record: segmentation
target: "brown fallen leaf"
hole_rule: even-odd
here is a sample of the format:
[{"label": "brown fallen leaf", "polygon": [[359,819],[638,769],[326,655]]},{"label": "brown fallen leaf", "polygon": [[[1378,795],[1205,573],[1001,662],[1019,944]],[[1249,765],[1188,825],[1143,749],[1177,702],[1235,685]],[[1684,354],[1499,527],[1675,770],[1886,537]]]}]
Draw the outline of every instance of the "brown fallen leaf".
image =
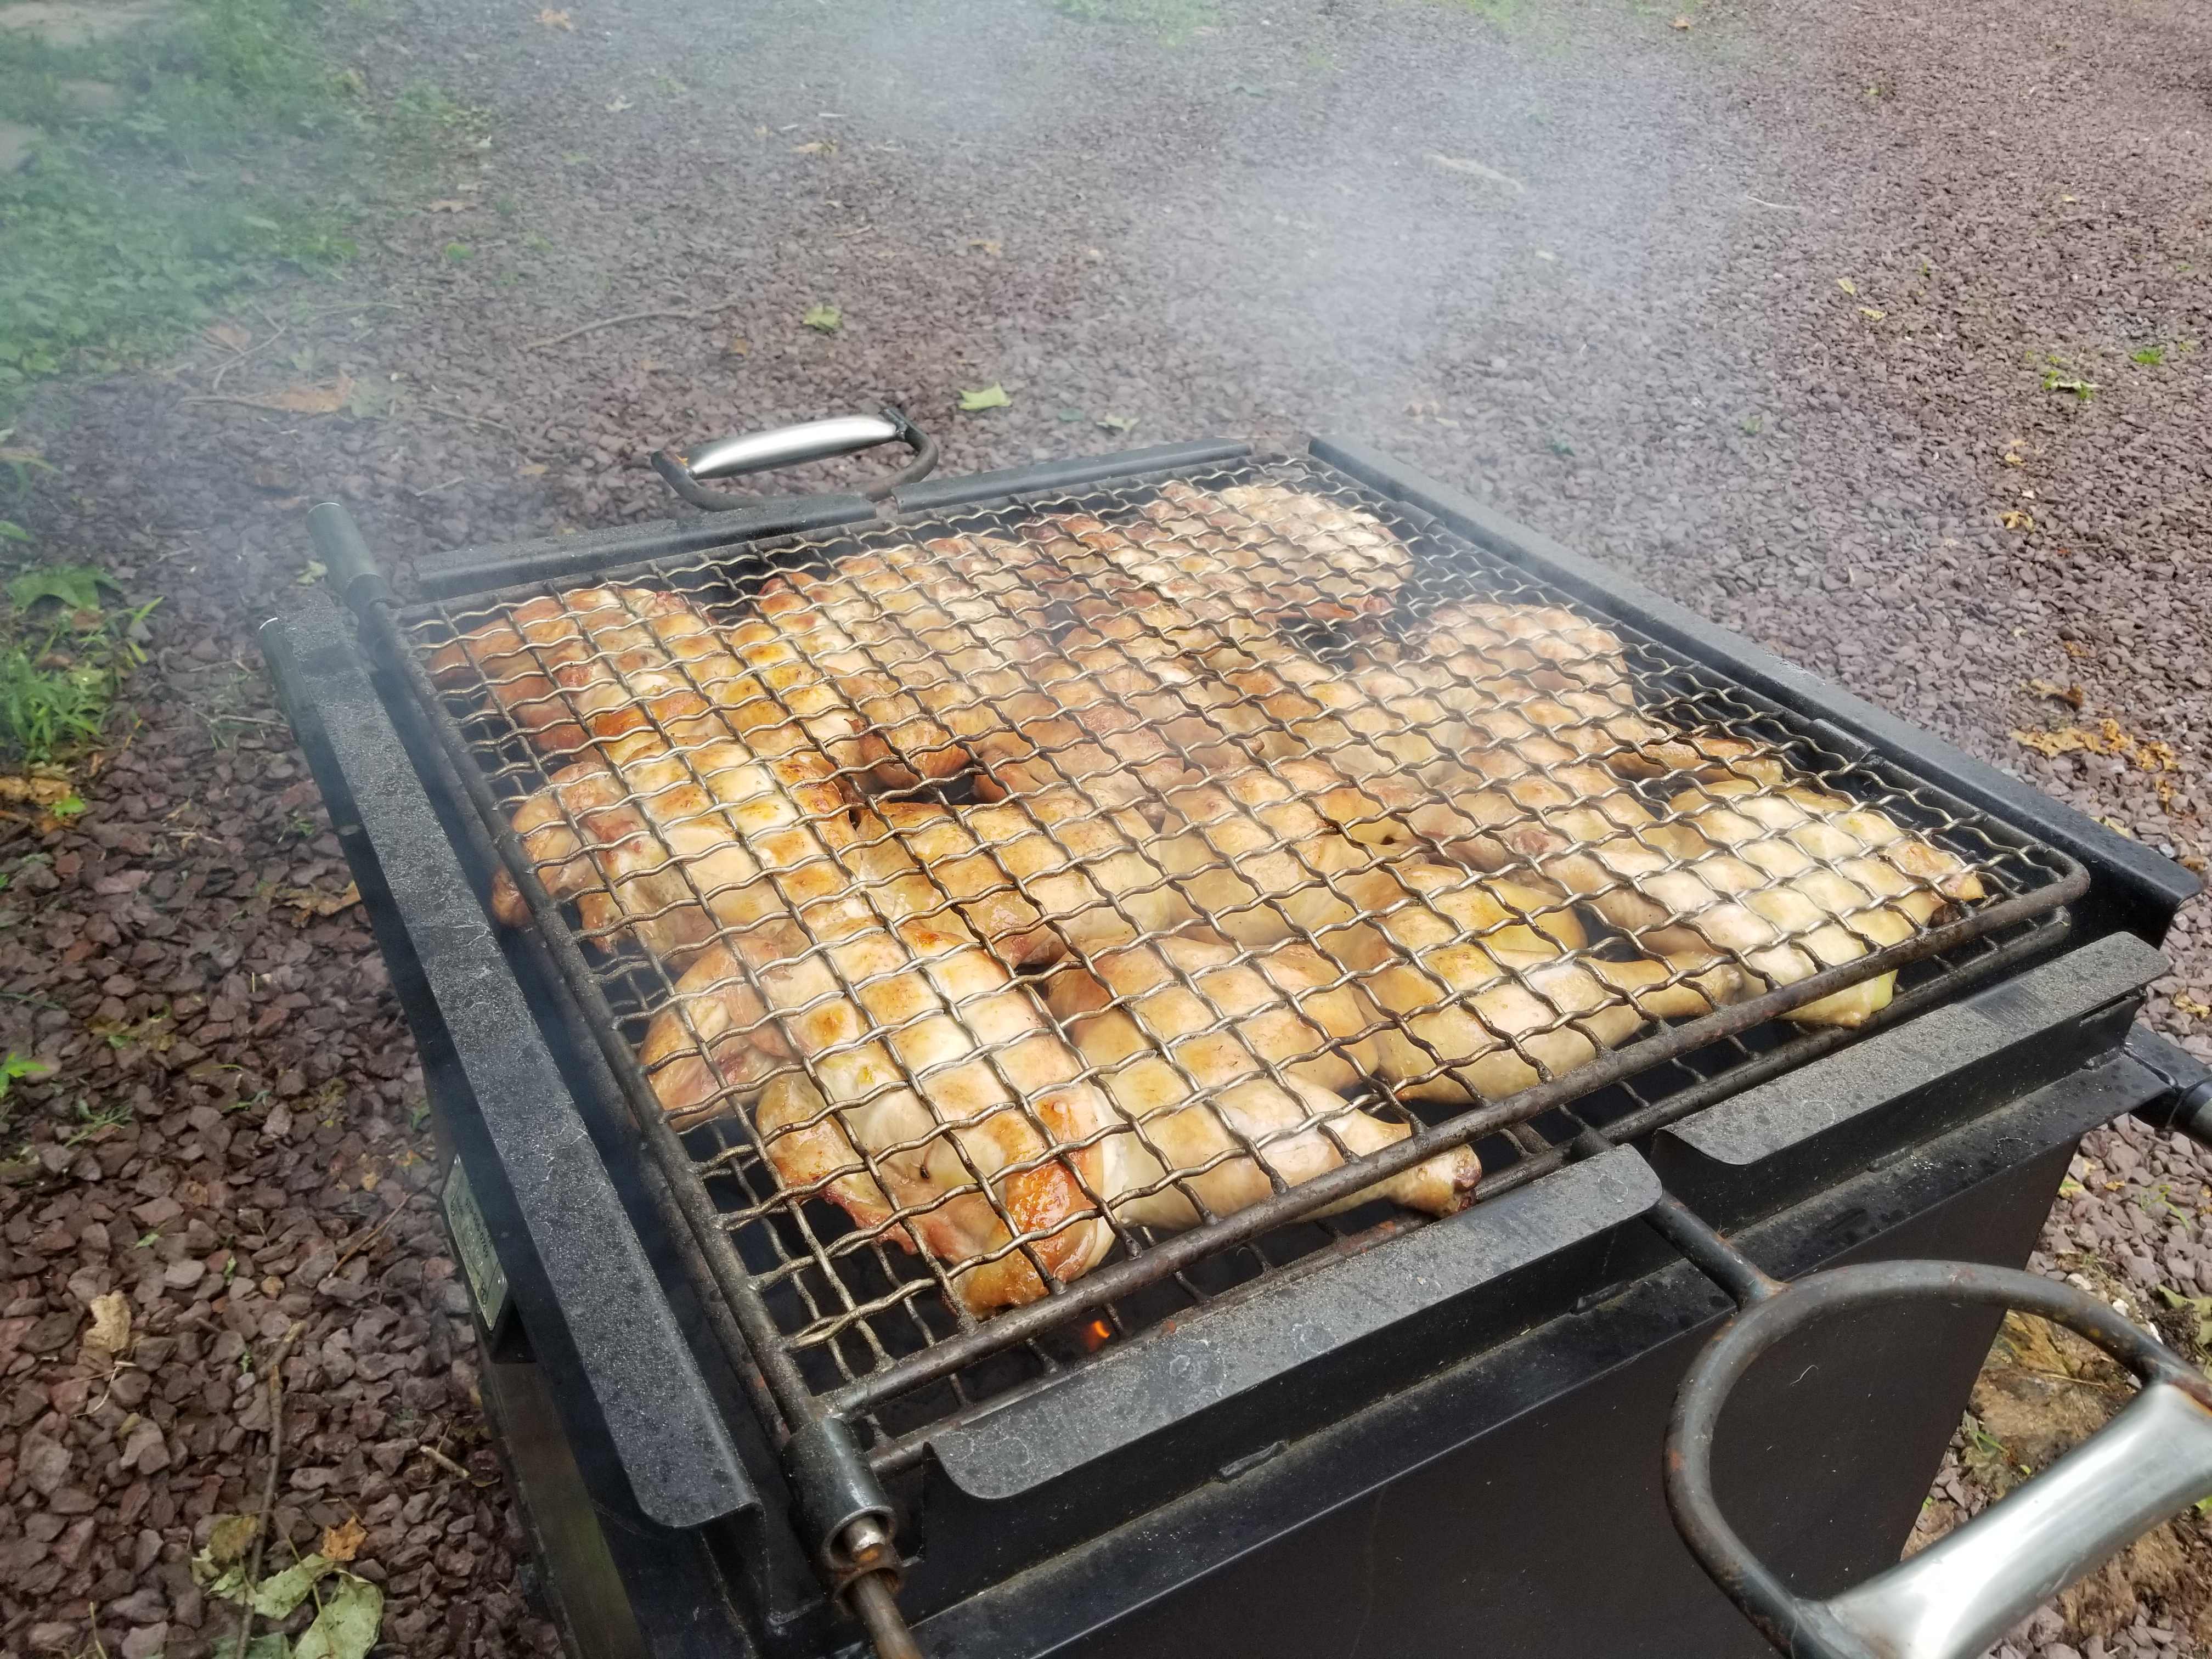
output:
[{"label": "brown fallen leaf", "polygon": [[537,18],[538,24],[548,29],[574,32],[575,27],[568,9],[541,9]]},{"label": "brown fallen leaf", "polygon": [[2071,725],[2038,733],[2014,730],[2010,734],[2015,742],[2051,757],[2077,751],[2124,758],[2142,771],[2166,775],[2180,770],[2179,757],[2170,744],[2163,741],[2141,739],[2127,732],[2117,720],[2106,717],[2092,732]]},{"label": "brown fallen leaf", "polygon": [[331,1562],[343,1564],[353,1561],[367,1538],[366,1528],[357,1516],[349,1516],[342,1524],[324,1530],[315,1553]]},{"label": "brown fallen leaf", "polygon": [[732,335],[726,343],[726,352],[729,355],[743,356],[750,355],[750,345],[748,340],[741,335]]},{"label": "brown fallen leaf", "polygon": [[444,198],[430,201],[426,204],[426,210],[430,212],[459,213],[471,210],[475,204],[465,200],[455,198]]},{"label": "brown fallen leaf", "polygon": [[89,1305],[93,1322],[83,1339],[84,1344],[118,1358],[128,1350],[131,1342],[131,1320],[129,1299],[125,1293],[116,1290],[95,1297]]},{"label": "brown fallen leaf", "polygon": [[835,143],[830,141],[817,140],[793,147],[793,153],[805,155],[834,155],[837,152]]},{"label": "brown fallen leaf", "polygon": [[547,465],[540,463],[530,463],[516,468],[514,476],[518,477],[535,477],[544,476],[548,471]]},{"label": "brown fallen leaf", "polygon": [[2030,679],[2024,683],[2024,689],[2034,696],[2064,702],[2078,711],[2085,705],[2086,695],[2082,687],[2077,684],[2062,686],[2039,678]]},{"label": "brown fallen leaf", "polygon": [[219,1568],[242,1561],[258,1528],[258,1522],[255,1516],[236,1514],[226,1514],[215,1516],[206,1547],[210,1559]]},{"label": "brown fallen leaf", "polygon": [[1887,313],[1882,310],[1870,307],[1863,306],[1858,308],[1861,314],[1870,320],[1878,321],[1885,319]]},{"label": "brown fallen leaf", "polygon": [[247,330],[230,322],[218,322],[209,326],[206,331],[214,339],[234,351],[243,351],[252,344],[253,337]]},{"label": "brown fallen leaf", "polygon": [[1692,27],[1692,20],[1686,15],[1678,15],[1671,21],[1670,27],[1679,31],[1686,31]]},{"label": "brown fallen leaf", "polygon": [[2031,531],[2036,526],[2033,515],[2025,511],[2014,509],[2002,512],[1999,515],[2001,526],[2006,529],[2023,532]]},{"label": "brown fallen leaf", "polygon": [[34,774],[27,775],[0,775],[0,801],[50,807],[70,798],[76,792],[68,776]]},{"label": "brown fallen leaf", "polygon": [[1002,245],[999,240],[988,239],[970,239],[967,243],[967,247],[978,250],[989,256],[997,257],[1002,252]]},{"label": "brown fallen leaf", "polygon": [[276,902],[295,908],[304,914],[325,917],[336,915],[358,903],[361,897],[356,883],[349,881],[342,891],[334,895],[310,888],[287,888],[279,890],[274,896]]},{"label": "brown fallen leaf", "polygon": [[324,386],[301,384],[289,386],[263,398],[240,400],[270,409],[304,414],[331,414],[346,407],[356,384],[351,377],[341,373],[334,381]]}]

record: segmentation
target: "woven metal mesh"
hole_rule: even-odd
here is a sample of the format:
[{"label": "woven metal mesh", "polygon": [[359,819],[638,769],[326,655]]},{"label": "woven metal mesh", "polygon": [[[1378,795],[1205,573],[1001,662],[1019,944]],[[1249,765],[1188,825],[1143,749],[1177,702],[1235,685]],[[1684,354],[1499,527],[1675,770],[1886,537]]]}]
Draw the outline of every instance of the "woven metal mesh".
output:
[{"label": "woven metal mesh", "polygon": [[[735,548],[600,578],[417,608],[402,618],[547,889],[558,899],[787,1346],[818,1389],[848,1389],[1174,1233],[1238,1212],[1453,1112],[1612,1060],[1619,1080],[1582,1108],[1590,1122],[1644,1126],[1666,1103],[1774,1067],[1902,995],[1921,1001],[2010,950],[2033,921],[1899,967],[1922,930],[2053,887],[2065,860],[1882,763],[1836,752],[1808,725],[1659,643],[1580,615],[1559,595],[1424,518],[1300,457],[1086,489],[1069,496]],[[1417,1224],[1550,1166],[1542,1121],[1475,1148],[1445,1152],[1338,1207],[1191,1266],[1096,1313],[919,1388],[870,1420],[885,1441],[1353,1231]],[[1638,1040],[1764,991],[1856,962],[1867,983],[1632,1076]]]}]

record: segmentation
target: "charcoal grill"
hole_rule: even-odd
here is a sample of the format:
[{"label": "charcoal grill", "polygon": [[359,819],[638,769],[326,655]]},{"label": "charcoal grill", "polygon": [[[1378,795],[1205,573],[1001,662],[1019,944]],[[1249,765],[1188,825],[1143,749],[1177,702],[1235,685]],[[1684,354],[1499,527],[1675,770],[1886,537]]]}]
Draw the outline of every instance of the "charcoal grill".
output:
[{"label": "charcoal grill", "polygon": [[[2191,876],[2143,848],[1359,444],[1328,439],[1288,454],[1208,442],[925,483],[926,441],[890,414],[816,438],[817,454],[901,436],[921,454],[886,490],[751,502],[702,486],[711,467],[658,463],[708,517],[453,554],[388,580],[337,508],[317,509],[316,541],[337,591],[264,629],[266,653],[345,844],[416,1036],[453,1165],[447,1209],[488,1345],[483,1391],[537,1534],[546,1598],[580,1652],[818,1654],[872,1638],[888,1654],[1513,1651],[1712,1655],[1763,1650],[1667,1529],[1656,1447],[1691,1345],[1723,1317],[1729,1236],[1775,1273],[1905,1255],[2021,1262],[2081,1133],[2132,1110],[2164,1121],[2202,1102],[2203,1069],[2131,1022]],[[556,893],[539,879],[514,813],[588,747],[546,740],[568,695],[456,646],[518,606],[583,586],[675,595],[720,629],[742,626],[764,589],[820,596],[807,580],[872,557],[889,572],[856,644],[873,669],[945,650],[901,599],[927,584],[1015,634],[1021,599],[945,563],[952,545],[1042,547],[1067,596],[1115,595],[1115,537],[1135,527],[1168,550],[1258,563],[1305,661],[1370,662],[1446,605],[1558,607],[1618,638],[1625,708],[1678,737],[1778,758],[1817,790],[1872,808],[1972,873],[1902,939],[1873,924],[1879,894],[1785,975],[1713,923],[1705,954],[1654,955],[1664,989],[1709,984],[1713,955],[1767,964],[1731,1001],[1602,1030],[1605,990],[1502,1019],[1436,975],[1421,1014],[1474,1008],[1492,1072],[1438,1047],[1272,1127],[1232,1132],[1213,1162],[1276,1169],[1299,1136],[1333,1168],[1225,1210],[1171,1165],[1146,1191],[1181,1195],[1199,1224],[1168,1231],[1123,1219],[1081,1160],[1109,1132],[1048,1125],[1006,1085],[1028,1133],[1008,1169],[1071,1174],[1080,1196],[1044,1220],[1008,1206],[1009,1173],[976,1165],[871,1224],[778,1172],[748,1102],[763,1081],[714,1062],[702,1109],[672,1124],[640,1048],[687,996],[596,870]],[[1832,1590],[1894,1559],[1998,1316],[1914,1308],[1793,1334],[1744,1382],[1717,1449],[1717,1487],[1742,1537],[1797,1583]],[[1261,911],[1296,943],[1340,943],[1275,892],[1206,887],[1237,845],[1308,856],[1249,789],[1194,808],[1170,769],[1121,817],[1132,845],[1250,969],[1271,960],[1239,927]],[[1275,778],[1285,744],[1333,757],[1419,724],[1386,700],[1330,726],[1252,688],[1226,700],[1142,674],[1087,690],[1133,712],[1135,730],[1200,729],[1205,777]],[[1281,484],[1386,526],[1412,563],[1385,616],[1333,577],[1375,553],[1342,538],[1291,569],[1266,525],[1230,511],[1199,523],[1174,501]],[[1302,875],[1394,941],[1546,922],[1534,911],[1476,924],[1431,889],[1353,887],[1307,862]],[[1095,744],[1031,742],[1008,808],[1024,834],[1054,834],[1040,793],[1077,790],[1102,815]],[[1252,635],[1202,579],[1170,623],[1141,620],[1128,650],[1202,642],[1249,669]],[[1361,1194],[1459,1146],[1481,1159],[1471,1206],[1434,1218]],[[842,806],[836,833],[776,879],[830,872],[886,933],[897,925]],[[1036,894],[1036,878],[991,845],[982,886],[930,885],[923,919],[958,931],[982,896]],[[1000,781],[914,764],[883,795],[945,816]],[[957,1198],[991,1206],[1000,1226],[959,1249],[900,1243]],[[1645,940],[1631,919],[1558,947],[1599,985]],[[1194,1099],[1217,1094],[1138,997],[1124,995],[1143,1046]],[[1599,806],[1637,825],[1701,811],[1630,777]],[[789,691],[732,678],[690,686],[721,708],[763,697],[779,721],[806,715]],[[1786,1018],[1879,981],[1893,988],[1851,1027]],[[855,1006],[875,990],[810,922],[801,943]],[[1003,1309],[973,1308],[968,1274],[1011,1262],[1027,1289]],[[726,892],[683,860],[667,914],[714,912]],[[1209,973],[1174,968],[1218,1035],[1241,1032]],[[882,1150],[854,1135],[836,1170],[897,1189]],[[1096,1265],[1073,1273],[1055,1242],[1092,1223],[1111,1230]],[[1816,1468],[1784,1483],[1755,1477],[1763,1450],[1813,1447]],[[504,880],[535,926],[496,928],[485,906]],[[781,1072],[820,1081],[842,1049],[786,1052]],[[776,464],[805,446],[770,441],[721,468]],[[892,1041],[887,1090],[928,1085]],[[742,951],[726,977],[774,1003]],[[1074,1081],[1109,1088],[1127,1061],[1095,1063]],[[1085,900],[1125,918],[1149,890]],[[1247,1041],[1248,1079],[1285,1080]],[[1007,1044],[974,1049],[1005,1080]]]}]

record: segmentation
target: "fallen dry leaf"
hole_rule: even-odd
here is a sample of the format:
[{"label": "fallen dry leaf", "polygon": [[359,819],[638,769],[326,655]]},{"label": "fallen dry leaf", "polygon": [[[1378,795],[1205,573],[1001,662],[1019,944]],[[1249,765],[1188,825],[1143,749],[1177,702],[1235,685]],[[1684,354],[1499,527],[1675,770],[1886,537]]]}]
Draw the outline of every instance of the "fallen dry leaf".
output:
[{"label": "fallen dry leaf", "polygon": [[2001,526],[2006,529],[2025,532],[2033,530],[2036,525],[2032,514],[2025,511],[2014,509],[2002,512],[1999,515]]},{"label": "fallen dry leaf", "polygon": [[830,141],[817,140],[793,147],[792,153],[807,155],[833,155],[836,153],[836,145]]},{"label": "fallen dry leaf", "polygon": [[432,212],[459,213],[471,210],[475,204],[465,200],[455,198],[443,198],[431,201],[426,204],[427,210]]},{"label": "fallen dry leaf", "polygon": [[315,1553],[335,1563],[349,1563],[356,1559],[367,1537],[366,1529],[358,1516],[349,1516],[342,1524],[323,1531]]},{"label": "fallen dry leaf", "polygon": [[750,343],[744,336],[732,335],[726,344],[726,352],[729,355],[743,356],[750,355]]},{"label": "fallen dry leaf", "polygon": [[2116,720],[2107,717],[2093,732],[2071,725],[2045,732],[2033,732],[2014,730],[2009,734],[2019,744],[2051,757],[2077,751],[2124,758],[2142,771],[2163,775],[2179,771],[2179,757],[2167,742],[2140,739],[2127,732]]},{"label": "fallen dry leaf", "polygon": [[1848,277],[1841,277],[1836,280],[1838,287],[1846,295],[1856,295],[1858,292],[1855,283]]},{"label": "fallen dry leaf", "polygon": [[289,412],[319,415],[335,413],[347,406],[356,384],[351,376],[342,374],[332,382],[322,386],[301,384],[291,386],[266,397],[243,400],[266,408]]},{"label": "fallen dry leaf", "polygon": [[999,240],[986,239],[970,239],[967,243],[968,247],[980,251],[989,256],[996,257],[1001,253],[1002,245]]},{"label": "fallen dry leaf", "polygon": [[573,32],[576,29],[568,10],[545,8],[538,14],[537,21],[542,27]]},{"label": "fallen dry leaf", "polygon": [[530,463],[516,468],[514,475],[518,477],[535,477],[544,476],[548,471],[547,465],[540,463]]},{"label": "fallen dry leaf", "polygon": [[2032,678],[2024,683],[2024,689],[2034,696],[2064,702],[2078,711],[2086,702],[2086,695],[2081,686],[2077,684],[2063,687],[2040,678]]},{"label": "fallen dry leaf", "polygon": [[131,1318],[127,1294],[116,1290],[95,1297],[90,1304],[92,1323],[83,1340],[86,1346],[99,1349],[112,1356],[119,1356],[128,1350],[131,1342]]},{"label": "fallen dry leaf", "polygon": [[235,1514],[225,1514],[215,1517],[205,1552],[217,1567],[242,1561],[259,1526],[255,1516]]},{"label": "fallen dry leaf", "polygon": [[1862,315],[1873,321],[1878,321],[1885,319],[1887,314],[1884,311],[1870,307],[1863,306],[1858,308]]},{"label": "fallen dry leaf", "polygon": [[253,337],[248,331],[232,323],[220,322],[209,326],[206,331],[214,339],[234,351],[242,351],[251,345]]},{"label": "fallen dry leaf", "polygon": [[1671,21],[1670,27],[1685,32],[1692,27],[1692,20],[1686,15],[1678,15]]},{"label": "fallen dry leaf", "polygon": [[67,776],[35,774],[28,775],[0,775],[0,801],[50,807],[74,795],[74,787]]},{"label": "fallen dry leaf", "polygon": [[1476,161],[1431,153],[1430,159],[1437,164],[1450,170],[1484,179],[1507,187],[1516,193],[1525,193],[1526,188],[1519,180]]},{"label": "fallen dry leaf", "polygon": [[342,891],[334,895],[310,888],[288,888],[279,890],[274,896],[276,902],[307,914],[325,917],[336,915],[358,903],[361,897],[356,883],[349,881]]},{"label": "fallen dry leaf", "polygon": [[2212,1006],[2198,1001],[2185,990],[2179,990],[2172,997],[2172,1006],[2177,1012],[2191,1017],[2203,1018],[2212,1018]]}]

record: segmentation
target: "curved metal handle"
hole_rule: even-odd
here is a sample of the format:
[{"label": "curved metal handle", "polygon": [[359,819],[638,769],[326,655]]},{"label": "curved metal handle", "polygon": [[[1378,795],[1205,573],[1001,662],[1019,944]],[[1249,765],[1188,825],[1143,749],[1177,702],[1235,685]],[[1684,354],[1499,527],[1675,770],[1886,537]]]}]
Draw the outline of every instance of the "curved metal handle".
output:
[{"label": "curved metal handle", "polygon": [[679,456],[663,450],[651,457],[655,468],[683,499],[711,512],[757,504],[753,498],[706,489],[699,480],[734,477],[837,457],[896,441],[908,444],[915,458],[901,471],[860,492],[868,500],[879,500],[928,474],[936,465],[939,447],[893,406],[887,405],[879,415],[839,416],[718,440]]},{"label": "curved metal handle", "polygon": [[[2212,1390],[2202,1374],[2100,1300],[2070,1286],[2018,1271],[1958,1263],[1906,1261],[1840,1268],[1808,1276],[1756,1303],[1723,1328],[1692,1367],[1677,1397],[1667,1443],[1665,1492],[1678,1529],[1704,1568],[1781,1651],[1796,1659],[1975,1659],[2014,1623],[2157,1523],[2212,1492]],[[2143,1382],[2140,1394],[2101,1430],[2033,1481],[1907,1561],[1823,1602],[1798,1597],[1751,1554],[1720,1514],[1712,1489],[1710,1459],[1714,1433],[1725,1399],[1754,1360],[1784,1337],[1820,1317],[1907,1299],[1972,1304],[2032,1311],[2081,1334]]]}]

